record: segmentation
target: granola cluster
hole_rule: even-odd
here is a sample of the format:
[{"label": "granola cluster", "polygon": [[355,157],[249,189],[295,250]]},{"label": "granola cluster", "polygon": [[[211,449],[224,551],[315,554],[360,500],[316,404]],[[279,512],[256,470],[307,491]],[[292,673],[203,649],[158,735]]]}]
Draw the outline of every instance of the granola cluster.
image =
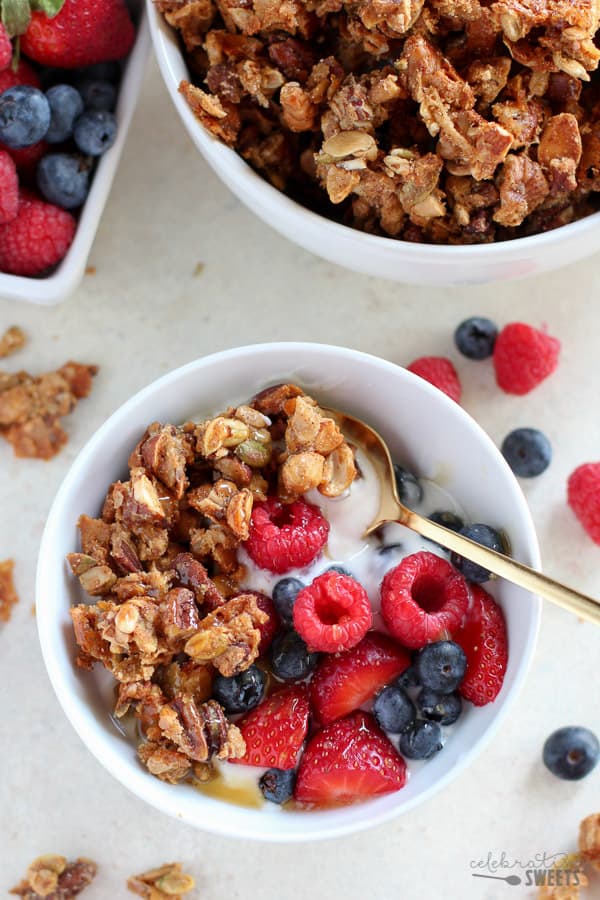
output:
[{"label": "granola cluster", "polygon": [[549,230],[597,210],[600,185],[600,97],[596,72],[600,55],[595,39],[600,20],[600,6],[593,0],[333,0],[153,0],[168,22],[180,33],[192,77],[179,87],[198,119],[210,132],[233,148],[277,188],[319,212],[361,230],[417,242],[460,244],[490,242]]},{"label": "granola cluster", "polygon": [[70,361],[56,371],[35,376],[23,371],[13,374],[0,371],[0,433],[12,446],[16,456],[48,460],[55,456],[67,441],[68,437],[61,424],[61,419],[73,410],[79,400],[88,396],[92,387],[92,378],[98,371],[97,367]]},{"label": "granola cluster", "polygon": [[66,857],[54,854],[48,854],[37,858],[30,865],[24,879],[9,892],[19,896],[26,900],[40,900],[44,898],[48,900],[71,900],[82,892],[95,878],[97,871],[96,863],[86,858],[79,858],[69,863]]},{"label": "granola cluster", "polygon": [[19,600],[14,583],[13,572],[14,574],[14,560],[10,559],[0,562],[0,621],[5,623],[10,620],[13,608]]},{"label": "granola cluster", "polygon": [[[581,900],[581,888],[585,889],[591,884],[588,875],[596,876],[600,868],[600,814],[591,814],[582,820],[579,826],[578,851],[560,858],[553,868],[552,875],[538,891],[538,900]],[[598,884],[592,884],[596,892]]]},{"label": "granola cluster", "polygon": [[245,571],[236,550],[249,536],[253,503],[273,495],[291,502],[312,488],[329,497],[341,495],[357,475],[353,452],[335,422],[295,385],[285,384],[264,390],[251,404],[232,408],[209,420],[177,426],[154,423],[146,431],[129,458],[129,480],[110,485],[99,518],[82,515],[79,520],[81,549],[68,555],[68,564],[94,602],[75,606],[70,610],[79,651],[77,665],[88,669],[99,661],[118,681],[116,717],[134,712],[143,738],[137,753],[149,772],[171,783],[191,776],[204,781],[211,760],[243,757],[246,747],[240,732],[211,697],[213,674],[232,676],[246,670],[258,657],[262,626],[267,620],[256,594],[243,590]]},{"label": "granola cluster", "polygon": [[195,886],[195,881],[193,877],[185,873],[180,863],[168,863],[144,873],[131,877],[127,882],[128,890],[148,900],[180,900],[181,896],[193,890]]}]

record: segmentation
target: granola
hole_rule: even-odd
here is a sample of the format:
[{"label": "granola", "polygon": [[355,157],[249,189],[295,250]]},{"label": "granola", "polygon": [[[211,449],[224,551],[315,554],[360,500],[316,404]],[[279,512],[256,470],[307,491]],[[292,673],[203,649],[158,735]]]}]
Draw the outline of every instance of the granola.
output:
[{"label": "granola", "polygon": [[259,657],[263,626],[269,621],[259,594],[242,589],[246,570],[237,552],[249,536],[254,504],[274,495],[289,504],[313,488],[328,498],[342,495],[358,475],[353,451],[338,427],[299,386],[288,384],[266,388],[249,404],[232,407],[209,419],[178,425],[151,423],[129,456],[129,478],[110,484],[98,518],[85,514],[79,517],[80,548],[67,556],[67,563],[90,600],[72,607],[71,616],[78,649],[77,665],[89,670],[98,662],[112,674],[118,686],[114,713],[118,719],[131,713],[138,721],[140,738],[137,756],[153,775],[170,783],[206,776],[211,761],[241,758],[247,750],[241,733],[211,696],[214,676],[232,677],[246,671]]},{"label": "granola", "polygon": [[16,456],[48,460],[55,456],[69,439],[62,426],[61,419],[72,411],[80,399],[87,397],[92,389],[92,378],[99,371],[97,367],[70,361],[54,372],[33,376],[24,371],[14,374],[0,372],[0,433],[12,446]]},{"label": "granola", "polygon": [[0,338],[0,358],[7,357],[23,347],[27,340],[25,335],[21,328],[17,326],[10,326]]},{"label": "granola", "polygon": [[14,561],[11,559],[0,562],[0,621],[5,623],[10,620],[13,606],[19,601],[19,598],[14,585],[13,575],[14,569]]},{"label": "granola", "polygon": [[168,863],[144,873],[130,877],[127,882],[128,890],[148,900],[180,900],[181,895],[189,893],[195,886],[195,880],[191,875],[184,873],[182,865],[178,863]]},{"label": "granola", "polygon": [[[597,42],[600,8],[596,0],[557,0],[352,0],[153,0],[181,37],[188,56],[190,75],[179,87],[198,119],[213,134],[233,148],[273,185],[321,214],[361,230],[411,241],[458,244],[500,241],[557,227],[598,210],[600,156],[598,87],[594,77],[600,58]],[[455,202],[457,177],[464,196],[485,195],[485,206]],[[316,459],[304,459],[314,481],[319,473]]]},{"label": "granola", "polygon": [[63,856],[52,854],[48,854],[37,858],[30,865],[25,877],[20,883],[10,890],[10,894],[15,894],[27,900],[39,900],[44,897],[48,900],[70,900],[80,894],[93,880],[97,871],[97,866],[92,860],[85,858],[79,858],[70,862]]}]

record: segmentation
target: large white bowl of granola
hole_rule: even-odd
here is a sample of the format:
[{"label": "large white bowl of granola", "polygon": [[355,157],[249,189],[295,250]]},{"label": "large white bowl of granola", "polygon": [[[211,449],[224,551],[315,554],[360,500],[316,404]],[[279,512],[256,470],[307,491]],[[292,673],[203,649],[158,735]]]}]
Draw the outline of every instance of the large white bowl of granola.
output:
[{"label": "large white bowl of granola", "polygon": [[[537,567],[540,556],[531,517],[517,482],[493,442],[457,404],[424,381],[392,363],[352,350],[317,344],[273,343],[232,349],[197,360],[158,379],[115,411],[79,454],[54,501],[42,540],[37,577],[37,622],[46,669],[66,715],[91,753],[127,788],[153,806],[196,827],[228,835],[275,841],[309,840],[351,832],[386,821],[430,797],[460,771],[489,743],[520,689],[532,659],[540,617],[540,600],[502,580],[476,585],[443,550],[395,524],[366,541],[361,535],[377,507],[379,486],[364,450],[352,448],[310,398],[361,417],[381,432],[401,465],[401,490],[428,515],[443,510],[442,522],[476,521],[505,532],[514,558]],[[467,659],[451,694],[444,688],[442,710],[423,707],[425,647],[452,653],[451,668]],[[396,577],[422,577],[410,615],[397,617]],[[314,591],[332,587],[352,600],[344,616],[323,615]],[[409,728],[396,728],[381,705],[389,682],[409,710]],[[274,505],[287,508],[303,539],[283,546]],[[343,758],[323,777],[323,735],[335,743]],[[478,608],[495,628],[487,642],[472,620]],[[474,628],[496,657],[479,657],[468,632]],[[266,385],[288,385],[261,394]]]},{"label": "large white bowl of granola", "polygon": [[357,271],[406,282],[443,285],[523,278],[580,259],[600,247],[598,200],[600,162],[595,75],[600,53],[594,42],[599,12],[592,2],[537,4],[498,0],[494,3],[417,0],[400,5],[374,0],[274,4],[267,2],[147,0],[153,43],[164,80],[181,119],[200,152],[226,185],[267,224],[315,254]]}]

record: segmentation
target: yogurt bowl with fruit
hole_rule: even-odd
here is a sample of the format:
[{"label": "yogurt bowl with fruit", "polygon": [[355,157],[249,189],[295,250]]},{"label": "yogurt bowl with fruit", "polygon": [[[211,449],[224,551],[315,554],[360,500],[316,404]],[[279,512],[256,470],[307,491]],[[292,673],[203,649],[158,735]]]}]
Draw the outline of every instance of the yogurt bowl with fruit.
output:
[{"label": "yogurt bowl with fruit", "polygon": [[384,436],[398,465],[397,480],[404,501],[450,527],[470,529],[529,565],[539,566],[539,552],[531,518],[517,482],[491,440],[461,408],[432,386],[396,365],[356,351],[318,344],[276,343],[234,349],[206,357],[164,376],[131,399],[107,421],[79,455],[58,493],[47,522],[39,559],[37,600],[40,640],[49,675],[65,712],[89,749],[123,784],[152,805],[195,826],[223,834],[278,841],[307,840],[342,834],[383,822],[421,802],[463,769],[492,737],[523,682],[534,650],[541,609],[538,598],[486,574],[394,523],[367,538],[362,535],[377,511],[380,486],[366,450],[350,443],[323,408],[340,409],[365,420]]}]

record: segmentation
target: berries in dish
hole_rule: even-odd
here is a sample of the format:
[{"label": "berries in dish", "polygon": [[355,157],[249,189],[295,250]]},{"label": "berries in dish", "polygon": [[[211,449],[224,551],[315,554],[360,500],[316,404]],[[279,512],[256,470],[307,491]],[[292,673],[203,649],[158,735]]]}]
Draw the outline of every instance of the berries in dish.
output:
[{"label": "berries in dish", "polygon": [[305,587],[304,583],[299,579],[291,577],[287,577],[278,581],[273,588],[273,602],[280,618],[283,624],[289,627],[293,626],[293,610],[295,602],[299,592]]},{"label": "berries in dish", "polygon": [[302,500],[297,500],[290,504],[284,504],[276,498],[271,498],[264,502],[255,505],[252,514],[249,539],[245,542],[245,548],[253,561],[260,567],[278,574],[284,574],[292,569],[305,567],[314,560],[326,544],[329,531],[329,524],[317,507]]},{"label": "berries in dish", "polygon": [[402,755],[410,759],[420,760],[429,758],[443,748],[443,739],[441,727],[439,722],[427,720],[418,720],[400,735],[399,748]]},{"label": "berries in dish", "polygon": [[382,614],[386,625],[392,635],[406,647],[417,649],[456,630],[465,615],[469,602],[469,588],[464,578],[448,561],[432,553],[422,551],[403,558],[401,563],[385,575],[381,588]]},{"label": "berries in dish", "polygon": [[394,683],[384,688],[376,697],[373,707],[373,713],[377,722],[382,729],[393,734],[401,733],[413,725],[416,718],[416,711],[415,704],[402,687],[396,683]]},{"label": "berries in dish", "polygon": [[309,651],[306,644],[299,634],[293,630],[289,630],[278,633],[272,643],[270,653],[270,661],[272,670],[275,677],[282,681],[296,682],[306,679],[316,667],[319,657],[317,653]]},{"label": "berries in dish", "polygon": [[307,735],[310,711],[306,687],[302,684],[285,687],[272,694],[239,722],[238,726],[246,745],[246,750],[244,756],[232,761],[253,766],[262,766],[287,770],[295,767],[300,751]]},{"label": "berries in dish", "polygon": [[296,773],[294,769],[286,769],[270,768],[259,778],[259,787],[265,799],[269,801],[280,805],[292,799],[296,778]]},{"label": "berries in dish", "polygon": [[220,674],[215,675],[212,688],[212,695],[223,707],[229,713],[234,714],[248,712],[259,704],[264,697],[266,684],[266,676],[263,670],[252,664],[248,669],[234,676],[227,677]]},{"label": "berries in dish", "polygon": [[423,718],[439,722],[440,725],[447,726],[456,722],[460,715],[462,710],[462,702],[459,693],[443,693],[437,692],[429,688],[423,688],[419,693],[416,701],[418,712]]},{"label": "berries in dish", "polygon": [[443,694],[449,694],[456,690],[462,682],[466,671],[467,661],[465,654],[460,645],[452,641],[444,640],[427,644],[418,654],[416,660],[416,670],[419,681],[424,687]]},{"label": "berries in dish", "polygon": [[[488,548],[500,552],[504,552],[504,546],[502,538],[498,531],[490,526],[482,523],[474,523],[466,525],[460,529],[459,533]],[[482,583],[488,581],[491,576],[490,572],[476,563],[461,557],[455,553],[451,553],[451,561],[454,567],[471,583]]]},{"label": "berries in dish", "polygon": [[305,641],[310,650],[334,653],[349,649],[360,642],[372,625],[372,612],[369,597],[363,586],[353,578],[329,569],[300,591],[295,602],[293,613],[294,627]]},{"label": "berries in dish", "polygon": [[459,688],[461,695],[476,706],[481,706],[494,701],[502,687],[508,660],[508,639],[505,619],[501,608],[490,594],[478,585],[473,585],[471,606],[461,627],[454,635],[454,639],[463,649],[467,662],[465,675]]}]

